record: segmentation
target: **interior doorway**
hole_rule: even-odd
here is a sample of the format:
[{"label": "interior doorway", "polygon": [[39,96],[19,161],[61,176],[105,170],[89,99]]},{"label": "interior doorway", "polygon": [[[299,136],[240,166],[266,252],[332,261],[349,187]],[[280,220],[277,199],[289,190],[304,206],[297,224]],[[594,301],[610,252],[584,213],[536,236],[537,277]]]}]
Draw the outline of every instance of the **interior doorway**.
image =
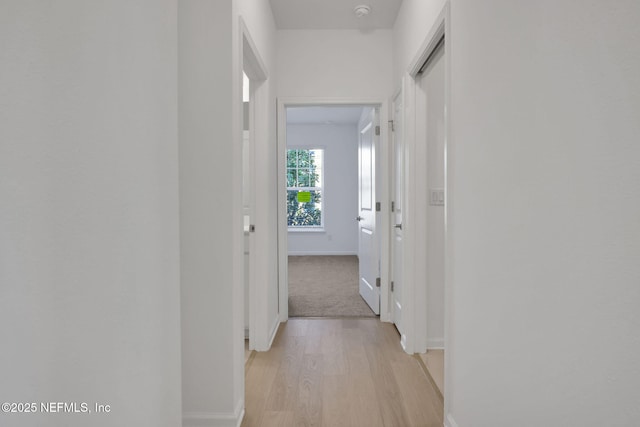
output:
[{"label": "interior doorway", "polygon": [[280,204],[280,306],[287,305],[287,317],[376,317],[380,312],[381,243],[380,220],[381,173],[376,151],[380,149],[380,105],[368,104],[295,103],[288,105],[282,104],[278,133],[282,147],[280,151],[282,180],[279,186],[281,194]]}]

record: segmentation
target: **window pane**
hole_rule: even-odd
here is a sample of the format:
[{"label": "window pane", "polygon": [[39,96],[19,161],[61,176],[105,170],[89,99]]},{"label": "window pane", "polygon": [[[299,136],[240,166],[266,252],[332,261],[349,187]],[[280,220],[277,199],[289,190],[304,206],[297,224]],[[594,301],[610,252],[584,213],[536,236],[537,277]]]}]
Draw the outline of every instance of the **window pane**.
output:
[{"label": "window pane", "polygon": [[297,171],[299,172],[297,177],[298,181],[298,186],[301,187],[309,187],[310,185],[310,174],[309,169],[301,169]]},{"label": "window pane", "polygon": [[312,163],[318,159],[318,155],[320,151],[321,150],[309,150],[309,156],[310,160]]},{"label": "window pane", "polygon": [[295,150],[289,149],[291,150],[287,150],[287,166],[288,168],[292,167],[294,168],[296,167],[297,157],[297,150]]},{"label": "window pane", "polygon": [[295,169],[287,169],[287,187],[296,187],[297,185],[297,170]]},{"label": "window pane", "polygon": [[310,190],[314,187],[318,188],[322,186],[323,160],[323,149],[288,149],[287,154],[287,203],[288,227],[322,227],[322,190]]},{"label": "window pane", "polygon": [[310,153],[311,162],[310,165],[311,174],[310,181],[310,186],[315,187],[322,187],[323,159],[323,150],[311,150]]},{"label": "window pane", "polygon": [[321,183],[319,174],[314,171],[318,170],[316,168],[312,168],[312,172],[309,175],[309,186],[312,187],[321,187]]},{"label": "window pane", "polygon": [[322,225],[321,221],[322,217],[321,206],[321,191],[311,191],[311,202],[303,203],[298,202],[298,190],[287,190],[287,197],[288,227],[319,227]]},{"label": "window pane", "polygon": [[298,151],[298,167],[301,168],[308,168],[310,165],[310,150],[303,150],[301,149],[296,151]]}]

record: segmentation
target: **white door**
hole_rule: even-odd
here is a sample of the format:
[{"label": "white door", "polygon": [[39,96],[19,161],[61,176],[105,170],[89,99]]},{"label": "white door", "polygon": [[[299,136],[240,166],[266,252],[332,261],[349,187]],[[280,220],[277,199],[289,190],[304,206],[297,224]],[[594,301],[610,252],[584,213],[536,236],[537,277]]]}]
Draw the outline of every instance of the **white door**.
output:
[{"label": "white door", "polygon": [[376,132],[377,124],[375,109],[371,108],[370,111],[364,113],[359,125],[359,214],[357,218],[359,239],[359,292],[375,314],[379,314],[380,299],[379,286],[378,238],[376,232],[376,203],[375,194],[376,190],[375,163]]},{"label": "white door", "polygon": [[403,231],[402,227],[403,219],[404,164],[403,118],[402,111],[403,106],[401,98],[402,94],[398,94],[393,102],[393,135],[392,142],[393,170],[391,190],[392,194],[392,201],[391,228],[392,232],[391,247],[391,254],[392,258],[391,269],[391,291],[392,311],[393,321],[400,333],[403,334],[402,315],[402,258]]}]

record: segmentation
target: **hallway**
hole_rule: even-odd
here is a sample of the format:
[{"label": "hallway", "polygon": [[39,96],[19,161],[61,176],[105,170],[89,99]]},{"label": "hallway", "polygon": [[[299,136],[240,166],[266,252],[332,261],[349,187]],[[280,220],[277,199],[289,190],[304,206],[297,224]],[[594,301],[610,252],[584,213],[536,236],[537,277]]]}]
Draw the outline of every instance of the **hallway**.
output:
[{"label": "hallway", "polygon": [[[587,1],[581,0],[370,0],[370,13],[346,0],[5,0],[0,2],[0,328],[2,339],[0,391],[11,410],[0,413],[0,427],[230,427],[255,426],[640,427],[640,6],[640,0]],[[361,255],[360,240],[367,241],[367,265],[358,279],[379,318],[290,318],[287,255]],[[287,123],[290,107],[337,107],[378,106],[379,114],[364,127],[334,121]],[[289,245],[288,191],[293,205],[314,204],[312,227],[318,248]],[[413,354],[442,348],[444,395],[441,400]],[[18,412],[48,402],[70,409],[109,405],[110,413]],[[361,136],[348,164],[341,131]],[[339,170],[367,176],[342,199],[348,183]],[[322,182],[304,156],[323,152]],[[336,247],[354,226],[360,229],[357,245]],[[346,227],[333,228],[327,212],[337,207]],[[245,212],[249,212],[249,262],[244,264]],[[243,349],[247,328],[255,352],[244,364]],[[249,78],[248,106],[243,95],[243,72]],[[288,149],[297,150],[295,167],[286,161]],[[345,166],[329,171],[332,155]]]},{"label": "hallway", "polygon": [[291,319],[282,325],[270,351],[253,355],[246,366],[246,410],[242,427],[275,426],[339,426],[434,427],[443,425],[443,403],[415,358],[403,352],[399,344],[397,332],[393,326],[374,319]]}]

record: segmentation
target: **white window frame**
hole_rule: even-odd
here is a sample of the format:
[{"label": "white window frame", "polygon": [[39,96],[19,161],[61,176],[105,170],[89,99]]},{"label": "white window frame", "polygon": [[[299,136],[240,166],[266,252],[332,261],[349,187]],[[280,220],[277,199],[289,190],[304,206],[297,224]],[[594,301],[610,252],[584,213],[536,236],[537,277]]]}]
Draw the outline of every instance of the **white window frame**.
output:
[{"label": "white window frame", "polygon": [[[318,226],[287,226],[289,232],[299,233],[300,232],[325,232],[325,211],[326,207],[325,198],[326,191],[324,183],[325,179],[325,160],[326,150],[324,146],[286,146],[286,154],[290,150],[322,151],[322,161],[321,168],[322,172],[320,178],[320,187],[286,187],[286,195],[290,191],[321,191],[321,219],[320,217],[321,224]],[[285,170],[285,181],[286,179],[286,171],[291,168],[287,166]],[[288,211],[287,213],[287,219],[288,217]]]}]

